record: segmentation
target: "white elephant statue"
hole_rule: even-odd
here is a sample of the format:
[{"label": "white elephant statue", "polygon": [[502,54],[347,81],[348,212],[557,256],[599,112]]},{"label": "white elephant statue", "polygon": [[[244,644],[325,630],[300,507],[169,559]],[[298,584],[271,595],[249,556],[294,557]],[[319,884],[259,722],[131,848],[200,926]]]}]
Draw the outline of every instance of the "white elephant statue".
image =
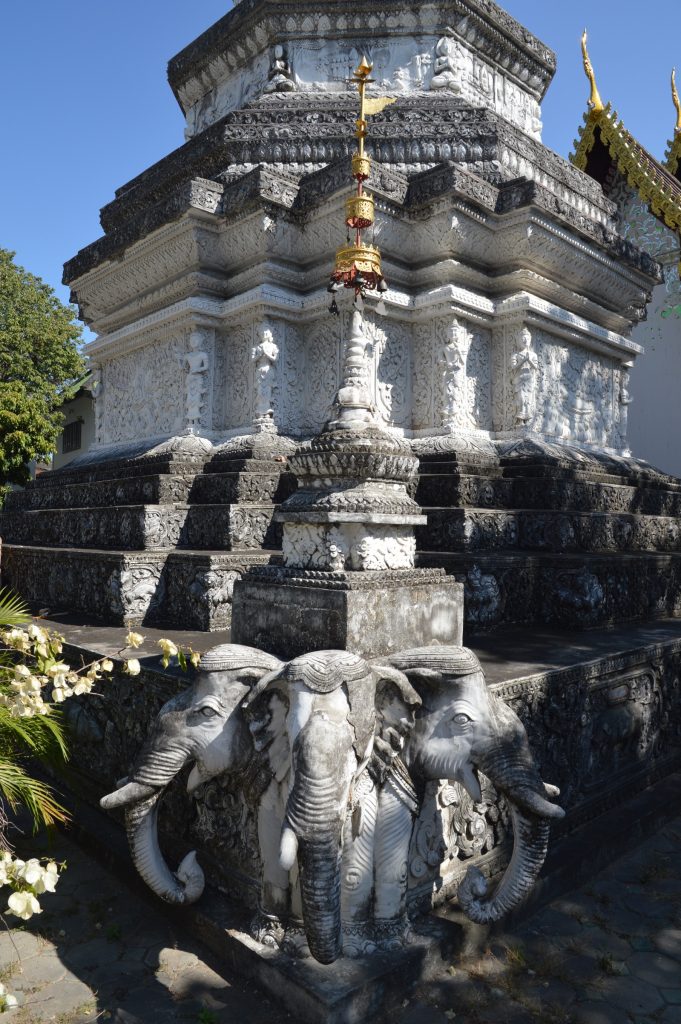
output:
[{"label": "white elephant statue", "polygon": [[436,780],[459,782],[476,802],[482,798],[478,773],[483,773],[508,802],[514,830],[514,849],[508,869],[490,896],[482,873],[472,866],[458,888],[458,902],[472,921],[494,922],[519,904],[535,883],[547,852],[549,822],[565,813],[552,799],[559,792],[541,780],[531,754],[524,727],[513,711],[489,692],[477,657],[464,647],[434,646],[405,651],[371,663],[344,650],[313,652],[285,663],[256,649],[224,644],[203,656],[194,685],[164,706],[129,778],[100,802],[107,808],[125,806],[128,833],[134,861],[143,878],[159,896],[172,902],[189,902],[200,897],[204,877],[192,853],[173,874],[165,863],[157,842],[156,813],[160,794],[181,767],[193,760],[188,786],[190,792],[216,774],[242,772],[254,756],[262,760],[269,781],[257,802],[258,836],[263,869],[259,912],[253,924],[254,937],[269,944],[298,950],[302,933],[312,956],[321,963],[398,945],[408,940],[407,881],[412,834],[427,782]]}]

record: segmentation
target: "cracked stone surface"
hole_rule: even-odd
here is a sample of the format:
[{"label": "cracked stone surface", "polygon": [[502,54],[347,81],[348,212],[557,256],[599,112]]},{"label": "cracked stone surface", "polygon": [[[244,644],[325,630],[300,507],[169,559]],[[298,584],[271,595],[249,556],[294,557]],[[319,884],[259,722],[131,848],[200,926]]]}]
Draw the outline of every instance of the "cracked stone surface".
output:
[{"label": "cracked stone surface", "polygon": [[[613,1024],[681,1024],[681,816],[580,888],[545,907],[512,931],[490,937],[485,954],[462,958],[416,990],[388,1015],[390,1024]],[[42,896],[43,913],[0,934],[0,978],[17,996],[20,1006],[7,1017],[8,1024],[94,1024],[95,1020],[118,1024],[234,1024],[281,1024],[299,1021],[249,981],[237,976],[174,926],[153,904],[129,889],[62,834],[47,848],[42,837],[17,843],[21,856],[49,855],[69,863],[55,893]]]}]

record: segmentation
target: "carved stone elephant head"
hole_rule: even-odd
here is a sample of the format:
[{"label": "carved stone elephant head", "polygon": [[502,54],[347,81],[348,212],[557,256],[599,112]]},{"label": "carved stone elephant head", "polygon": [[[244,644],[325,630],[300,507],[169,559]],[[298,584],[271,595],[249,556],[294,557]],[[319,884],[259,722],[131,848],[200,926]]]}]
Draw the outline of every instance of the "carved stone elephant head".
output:
[{"label": "carved stone elephant head", "polygon": [[486,881],[478,869],[471,866],[458,891],[459,903],[468,917],[479,924],[496,921],[519,904],[533,886],[546,856],[550,821],[562,818],[564,811],[550,799],[558,795],[558,790],[542,781],[530,750],[525,728],[511,708],[492,694],[486,684],[480,663],[472,651],[462,647],[444,646],[408,650],[389,657],[389,663],[404,673],[419,694],[422,703],[403,754],[405,765],[413,776],[425,780],[449,779],[461,783],[475,802],[482,798],[478,772],[483,773],[508,802],[514,829],[514,850],[509,866],[492,896],[488,898]]},{"label": "carved stone elephant head", "polygon": [[[377,688],[387,676],[409,686],[404,676],[387,666],[373,667],[360,657],[343,651],[334,650],[308,653],[291,661],[261,681],[246,701],[246,713],[252,720],[257,745],[270,745],[272,773],[283,773],[286,762],[290,765],[290,785],[280,838],[279,857],[282,868],[289,871],[298,863],[303,923],[310,951],[320,963],[332,963],[341,951],[341,880],[342,834],[353,784],[372,756],[376,717],[375,708]],[[282,743],[268,710],[275,692],[287,706],[285,721],[286,743]]]},{"label": "carved stone elephant head", "polygon": [[223,772],[235,772],[243,769],[252,755],[253,745],[241,706],[254,684],[281,665],[278,659],[254,648],[229,644],[213,648],[203,656],[199,665],[199,673],[193,685],[167,702],[161,709],[128,777],[119,783],[119,788],[99,801],[103,809],[125,807],[127,833],[134,863],[141,876],[156,894],[170,903],[189,903],[198,899],[204,887],[204,877],[194,852],[187,855],[175,873],[170,871],[159,848],[157,833],[158,802],[166,787],[186,764],[193,763],[186,788],[192,793],[201,783]]}]

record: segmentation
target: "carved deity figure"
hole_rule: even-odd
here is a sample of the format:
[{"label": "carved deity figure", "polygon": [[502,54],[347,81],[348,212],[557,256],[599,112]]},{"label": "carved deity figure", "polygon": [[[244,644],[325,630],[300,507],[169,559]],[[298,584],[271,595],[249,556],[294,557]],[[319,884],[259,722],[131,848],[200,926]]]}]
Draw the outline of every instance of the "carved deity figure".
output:
[{"label": "carved deity figure", "polygon": [[443,375],[442,425],[448,428],[473,426],[467,407],[467,343],[465,331],[455,319],[449,327],[447,342],[442,351],[442,356],[438,362]]},{"label": "carved deity figure", "polygon": [[538,382],[538,357],[532,349],[532,337],[529,329],[523,328],[520,348],[511,356],[511,373],[516,405],[516,425],[528,426],[534,418],[536,407],[536,397]]},{"label": "carved deity figure", "polygon": [[255,405],[254,426],[256,430],[274,430],[273,396],[275,380],[275,364],[279,354],[279,349],[274,340],[272,332],[268,327],[262,330],[262,340],[259,345],[253,347],[252,358],[255,364]]},{"label": "carved deity figure", "polygon": [[461,69],[455,42],[450,37],[442,37],[435,46],[435,59],[433,69],[433,76],[430,86],[432,90],[446,89],[456,93],[461,93]]},{"label": "carved deity figure", "polygon": [[94,399],[95,431],[95,443],[100,445],[103,441],[104,418],[103,379],[103,371],[101,365],[94,365],[91,370],[90,377],[90,390]]},{"label": "carved deity figure", "polygon": [[628,389],[630,377],[630,373],[626,366],[622,368],[618,398],[619,412],[619,429],[622,446],[626,444],[628,428],[628,407],[632,400]]},{"label": "carved deity figure", "polygon": [[204,339],[202,330],[195,329],[190,332],[189,343],[189,350],[184,357],[184,364],[188,371],[185,384],[186,396],[185,410],[187,431],[192,434],[198,433],[200,428],[205,394],[207,387],[205,376],[209,366],[209,357],[207,352],[201,347]]},{"label": "carved deity figure", "polygon": [[268,81],[264,88],[263,93],[286,92],[295,90],[295,84],[292,77],[290,66],[285,57],[284,49],[281,45],[277,44],[274,49],[274,55],[268,75]]}]

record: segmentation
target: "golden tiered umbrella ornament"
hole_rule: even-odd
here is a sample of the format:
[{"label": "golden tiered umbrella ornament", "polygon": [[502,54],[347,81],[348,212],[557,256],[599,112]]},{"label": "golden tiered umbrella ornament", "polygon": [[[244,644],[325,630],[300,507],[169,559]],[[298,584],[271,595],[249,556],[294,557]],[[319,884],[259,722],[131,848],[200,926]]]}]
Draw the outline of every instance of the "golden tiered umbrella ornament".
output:
[{"label": "golden tiered umbrella ornament", "polygon": [[[363,241],[362,232],[373,225],[375,217],[374,197],[364,191],[365,182],[369,179],[371,171],[371,159],[365,154],[365,142],[367,135],[367,117],[377,113],[396,100],[388,97],[366,98],[366,87],[373,81],[370,77],[372,66],[364,56],[352,79],[357,86],[360,99],[360,108],[355,135],[358,140],[358,150],[352,156],[352,176],[356,183],[356,192],[346,200],[346,224],[348,228],[348,241],[337,250],[334,270],[330,279],[328,290],[333,296],[329,311],[335,314],[339,313],[335,295],[342,287],[354,290],[356,307],[363,308],[363,297],[367,291],[377,291],[380,299],[377,310],[380,314],[385,312],[382,296],[388,289],[381,270],[381,256],[378,248]],[[354,230],[354,242],[350,234]]]}]

